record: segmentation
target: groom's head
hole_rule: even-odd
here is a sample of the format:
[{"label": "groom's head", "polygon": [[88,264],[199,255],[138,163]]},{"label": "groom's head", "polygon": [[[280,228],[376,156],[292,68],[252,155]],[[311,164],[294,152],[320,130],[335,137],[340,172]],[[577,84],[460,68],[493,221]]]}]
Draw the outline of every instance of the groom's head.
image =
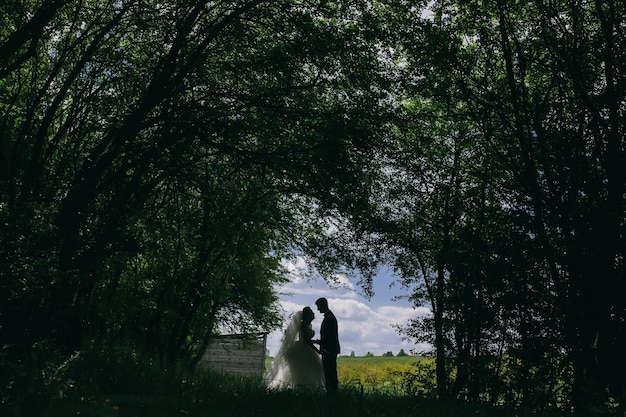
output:
[{"label": "groom's head", "polygon": [[328,306],[328,302],[326,298],[322,297],[320,298],[318,298],[315,303],[318,309],[321,313],[325,313],[329,310]]}]

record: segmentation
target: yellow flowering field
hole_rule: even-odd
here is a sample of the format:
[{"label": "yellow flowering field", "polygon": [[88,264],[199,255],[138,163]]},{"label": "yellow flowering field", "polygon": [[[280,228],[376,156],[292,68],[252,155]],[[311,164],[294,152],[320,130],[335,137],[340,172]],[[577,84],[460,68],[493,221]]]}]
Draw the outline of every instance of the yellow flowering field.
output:
[{"label": "yellow flowering field", "polygon": [[378,389],[401,389],[405,384],[407,378],[414,379],[419,374],[423,375],[425,371],[434,370],[434,364],[432,360],[417,356],[381,356],[347,357],[343,356],[338,358],[338,377],[341,384],[361,386],[367,389],[375,388]]}]

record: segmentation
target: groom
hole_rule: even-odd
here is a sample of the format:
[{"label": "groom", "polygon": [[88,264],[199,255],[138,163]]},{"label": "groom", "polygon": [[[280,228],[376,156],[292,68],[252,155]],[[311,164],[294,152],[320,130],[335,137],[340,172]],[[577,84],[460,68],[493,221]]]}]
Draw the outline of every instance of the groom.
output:
[{"label": "groom", "polygon": [[319,341],[325,378],[326,391],[330,394],[337,392],[338,387],[337,366],[337,356],[340,352],[340,348],[338,336],[338,326],[336,317],[329,308],[327,299],[322,297],[318,299],[315,303],[320,313],[324,314],[324,318],[321,325],[320,332],[320,339]]}]

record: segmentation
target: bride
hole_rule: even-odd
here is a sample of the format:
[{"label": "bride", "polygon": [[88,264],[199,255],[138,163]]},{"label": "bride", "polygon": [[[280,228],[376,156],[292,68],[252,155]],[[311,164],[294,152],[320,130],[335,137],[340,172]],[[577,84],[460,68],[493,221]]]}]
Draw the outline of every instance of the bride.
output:
[{"label": "bride", "polygon": [[315,316],[310,307],[304,307],[304,309],[295,313],[285,331],[280,348],[274,360],[264,376],[265,383],[269,389],[291,389],[301,391],[323,392],[325,384],[323,369],[319,349],[313,344],[312,339],[315,333],[311,324]]}]

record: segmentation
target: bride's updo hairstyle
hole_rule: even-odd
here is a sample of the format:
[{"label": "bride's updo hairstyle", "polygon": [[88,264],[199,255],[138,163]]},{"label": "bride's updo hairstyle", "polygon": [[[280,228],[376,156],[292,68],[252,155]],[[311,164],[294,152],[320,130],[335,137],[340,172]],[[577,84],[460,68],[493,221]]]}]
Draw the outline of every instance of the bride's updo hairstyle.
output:
[{"label": "bride's updo hairstyle", "polygon": [[307,323],[310,323],[314,318],[314,313],[311,308],[307,306],[308,307],[304,307],[302,311],[302,320]]}]

